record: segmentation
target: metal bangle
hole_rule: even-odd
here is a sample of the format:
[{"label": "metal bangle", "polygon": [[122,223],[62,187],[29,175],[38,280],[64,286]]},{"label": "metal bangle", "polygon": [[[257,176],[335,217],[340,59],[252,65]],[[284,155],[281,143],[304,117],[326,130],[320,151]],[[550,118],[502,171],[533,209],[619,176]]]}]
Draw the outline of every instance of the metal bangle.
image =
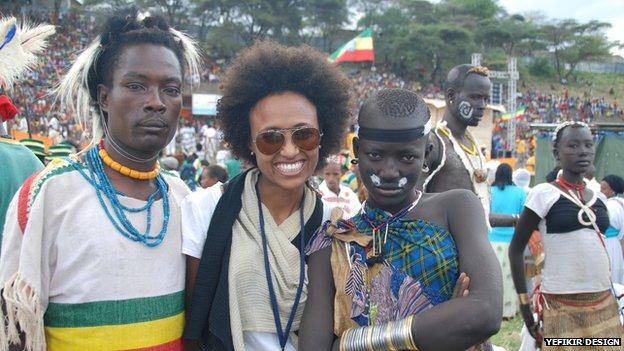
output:
[{"label": "metal bangle", "polygon": [[370,351],[403,350],[414,350],[418,351],[413,339],[412,331],[413,315],[398,321],[393,321],[380,325],[365,327],[352,328],[344,331],[341,338],[339,351]]},{"label": "metal bangle", "polygon": [[346,348],[348,334],[349,330],[347,330],[342,333],[339,346],[339,351],[347,351],[347,346]]},{"label": "metal bangle", "polygon": [[408,333],[407,345],[410,350],[418,350],[418,348],[415,343],[414,340],[412,331],[413,319],[413,315],[412,315],[408,317],[406,322],[407,326],[407,335]]},{"label": "metal bangle", "polygon": [[388,350],[399,350],[394,346],[392,337],[391,328],[392,324],[388,322],[385,326],[384,331],[384,338],[385,346],[386,346]]},{"label": "metal bangle", "polygon": [[366,327],[365,329],[367,333],[366,334],[366,347],[367,351],[375,351],[373,347],[373,332],[375,331],[375,327]]}]

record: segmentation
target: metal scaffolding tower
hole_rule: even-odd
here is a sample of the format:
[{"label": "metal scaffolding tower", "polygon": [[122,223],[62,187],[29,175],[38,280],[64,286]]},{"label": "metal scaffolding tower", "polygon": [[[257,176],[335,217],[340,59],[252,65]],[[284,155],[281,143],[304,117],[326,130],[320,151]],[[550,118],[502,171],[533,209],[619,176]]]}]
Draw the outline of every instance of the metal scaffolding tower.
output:
[{"label": "metal scaffolding tower", "polygon": [[[496,79],[507,80],[507,101],[506,108],[511,117],[508,125],[507,136],[508,144],[512,153],[515,151],[516,143],[515,141],[516,137],[516,120],[515,118],[517,107],[516,101],[517,97],[517,81],[519,78],[519,73],[517,67],[517,61],[516,57],[509,57],[507,63],[507,71],[489,71],[489,78]],[[479,53],[473,53],[471,59],[471,64],[474,66],[480,66],[482,61],[482,55]],[[490,96],[492,96],[492,92],[490,92]]]}]

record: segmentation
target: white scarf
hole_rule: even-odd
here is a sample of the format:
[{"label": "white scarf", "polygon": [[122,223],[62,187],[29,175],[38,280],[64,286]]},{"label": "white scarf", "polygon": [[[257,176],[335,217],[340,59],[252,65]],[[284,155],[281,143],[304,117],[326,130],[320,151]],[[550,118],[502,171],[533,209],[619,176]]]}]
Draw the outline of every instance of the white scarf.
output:
[{"label": "white scarf", "polygon": [[[260,232],[258,204],[255,186],[259,176],[259,170],[249,171],[246,177],[242,199],[242,209],[233,225],[232,236],[231,255],[229,265],[229,299],[231,332],[235,350],[244,350],[243,331],[277,333],[270,300],[264,265],[262,240]],[[263,210],[271,274],[280,313],[280,318],[284,329],[289,318],[299,283],[300,265],[300,252],[291,242],[300,231],[300,220],[299,210],[295,211],[280,225],[276,224],[267,207],[263,204]],[[307,273],[305,284],[291,329],[290,337],[296,342],[293,332],[299,329],[299,325],[307,297]],[[306,187],[304,206],[304,221],[310,219],[316,203],[316,195]]]}]

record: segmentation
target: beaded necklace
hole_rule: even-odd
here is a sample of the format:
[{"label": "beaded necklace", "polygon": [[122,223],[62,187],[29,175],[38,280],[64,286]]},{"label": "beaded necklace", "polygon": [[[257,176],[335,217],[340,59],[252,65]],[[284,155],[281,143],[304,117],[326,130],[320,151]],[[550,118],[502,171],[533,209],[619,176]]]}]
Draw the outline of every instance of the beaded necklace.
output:
[{"label": "beaded necklace", "polygon": [[575,190],[577,192],[578,196],[581,201],[584,201],[583,197],[583,193],[586,187],[586,185],[584,181],[580,183],[572,183],[566,180],[562,177],[560,177],[556,179],[556,183],[562,187],[563,188],[569,191]]},{"label": "beaded necklace", "polygon": [[[119,233],[132,241],[139,242],[148,247],[155,247],[163,242],[168,226],[170,214],[168,191],[168,187],[161,174],[155,178],[157,189],[148,196],[147,202],[143,207],[134,208],[123,205],[119,200],[119,196],[124,194],[116,190],[104,170],[102,160],[99,155],[100,146],[97,146],[89,150],[85,155],[85,162],[87,166],[88,174],[84,171],[82,166],[78,162],[72,161],[74,168],[95,188],[97,196],[101,206],[109,219]],[[157,195],[161,195],[163,208],[163,218],[162,227],[160,231],[156,236],[149,235],[152,224],[152,207]],[[147,221],[145,231],[142,233],[135,227],[127,217],[125,212],[134,213],[146,212]],[[108,199],[110,207],[106,205],[104,198]]]},{"label": "beaded necklace", "polygon": [[113,160],[109,155],[104,147],[104,139],[102,139],[99,144],[99,150],[98,154],[104,163],[106,165],[112,169],[128,177],[140,180],[150,180],[156,178],[160,171],[160,166],[157,161],[154,168],[152,171],[138,171],[127,167]]},{"label": "beaded necklace", "polygon": [[[478,155],[477,154],[477,148],[476,143],[468,133],[464,134],[468,140],[471,144],[472,148],[470,149],[463,144],[458,142],[459,146],[468,154],[474,156]],[[449,138],[451,138],[452,134],[452,133],[449,128],[445,127],[440,128],[440,130],[443,134]]]},{"label": "beaded necklace", "polygon": [[[457,140],[453,135],[449,128],[442,126],[437,129],[450,140],[454,147],[456,152],[464,164],[467,169],[468,166],[457,150],[456,146],[458,146],[465,152],[464,156],[473,172],[473,180],[478,183],[484,183],[487,179],[487,170],[485,169],[481,155],[478,153],[476,143],[474,139],[468,130],[466,130],[465,135],[467,139],[471,142],[473,149],[469,149]],[[478,158],[478,166],[477,168],[474,162],[473,163],[473,158]]]},{"label": "beaded necklace", "polygon": [[[366,222],[372,230],[372,248],[369,254],[367,254],[367,263],[370,265],[377,263],[382,262],[384,257],[384,247],[387,241],[389,226],[393,223],[403,218],[417,205],[422,195],[421,191],[416,190],[416,199],[409,205],[405,207],[395,214],[391,216],[385,221],[376,226],[373,223],[369,218],[365,210],[366,201],[363,203],[361,211]],[[381,228],[385,226],[385,231],[383,241],[381,237]],[[380,238],[376,238],[377,235]]]}]

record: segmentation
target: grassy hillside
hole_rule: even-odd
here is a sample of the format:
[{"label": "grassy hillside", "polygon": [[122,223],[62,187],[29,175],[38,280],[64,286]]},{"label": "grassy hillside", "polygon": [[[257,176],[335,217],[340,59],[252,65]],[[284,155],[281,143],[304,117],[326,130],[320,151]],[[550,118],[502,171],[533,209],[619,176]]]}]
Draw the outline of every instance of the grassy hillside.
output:
[{"label": "grassy hillside", "polygon": [[[595,97],[604,97],[609,103],[616,99],[621,104],[624,100],[624,75],[613,74],[591,73],[579,72],[576,78],[572,78],[566,86],[558,83],[556,78],[545,78],[532,76],[526,72],[521,72],[520,82],[518,84],[518,90],[522,92],[528,89],[534,90],[538,90],[543,93],[553,93],[563,95],[564,89],[567,86],[570,96],[577,96],[582,97],[586,96]],[[609,94],[612,87],[614,94]]]}]

